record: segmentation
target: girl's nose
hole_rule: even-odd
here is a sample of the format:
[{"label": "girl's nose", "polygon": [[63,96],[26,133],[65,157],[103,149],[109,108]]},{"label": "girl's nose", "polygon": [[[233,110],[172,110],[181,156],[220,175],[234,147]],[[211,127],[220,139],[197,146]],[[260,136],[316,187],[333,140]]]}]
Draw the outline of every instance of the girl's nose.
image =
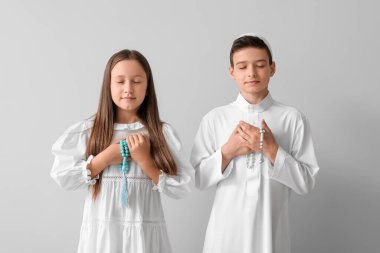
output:
[{"label": "girl's nose", "polygon": [[133,86],[131,82],[130,81],[126,81],[128,82],[125,82],[124,87],[124,93],[133,93]]}]

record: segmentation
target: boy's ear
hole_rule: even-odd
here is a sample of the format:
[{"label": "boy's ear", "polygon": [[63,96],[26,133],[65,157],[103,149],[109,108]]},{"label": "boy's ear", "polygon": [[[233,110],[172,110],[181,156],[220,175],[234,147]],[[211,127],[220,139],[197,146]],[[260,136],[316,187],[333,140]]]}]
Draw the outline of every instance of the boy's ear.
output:
[{"label": "boy's ear", "polygon": [[270,67],[271,69],[271,77],[275,74],[276,70],[276,65],[274,61],[273,61]]},{"label": "boy's ear", "polygon": [[229,73],[231,78],[235,80],[234,73],[234,69],[230,64],[229,69]]}]

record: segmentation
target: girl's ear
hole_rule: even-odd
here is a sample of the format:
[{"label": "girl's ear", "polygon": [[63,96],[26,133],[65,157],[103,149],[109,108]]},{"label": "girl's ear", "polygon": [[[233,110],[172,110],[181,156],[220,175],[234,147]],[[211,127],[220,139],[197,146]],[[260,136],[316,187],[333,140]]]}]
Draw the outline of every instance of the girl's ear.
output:
[{"label": "girl's ear", "polygon": [[270,76],[273,77],[274,73],[275,75],[276,69],[276,65],[274,61],[273,61],[270,67],[271,68],[271,72]]},{"label": "girl's ear", "polygon": [[234,69],[230,64],[229,68],[229,72],[230,76],[233,80],[235,80],[234,73]]}]

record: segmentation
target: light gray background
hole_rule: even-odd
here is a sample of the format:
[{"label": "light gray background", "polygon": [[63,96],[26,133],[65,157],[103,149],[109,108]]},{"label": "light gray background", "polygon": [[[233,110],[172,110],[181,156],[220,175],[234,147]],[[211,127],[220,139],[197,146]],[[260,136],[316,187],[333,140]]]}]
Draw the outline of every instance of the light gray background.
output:
[{"label": "light gray background", "polygon": [[[1,113],[0,152],[1,165],[0,186],[1,201],[0,216],[0,252],[76,252],[82,214],[84,191],[67,192],[59,188],[48,175],[53,161],[50,150],[53,143],[68,126],[89,116],[96,111],[103,72],[107,60],[115,52],[124,48],[139,49],[150,61],[154,74],[162,119],[172,124],[177,129],[188,155],[202,115],[214,107],[226,104],[234,100],[238,92],[228,73],[228,55],[232,40],[241,33],[254,32],[264,35],[271,43],[277,65],[277,73],[270,83],[270,89],[275,99],[294,106],[306,114],[311,123],[316,150],[321,169],[315,190],[306,196],[293,196],[291,206],[291,233],[293,252],[328,253],[347,253],[380,252],[380,179],[379,153],[380,119],[378,46],[380,42],[378,12],[380,4],[376,1],[176,1],[0,1],[0,109]],[[203,192],[197,191],[184,200],[177,201],[163,197],[168,228],[174,252],[197,253],[201,250],[214,193],[213,189]]]}]

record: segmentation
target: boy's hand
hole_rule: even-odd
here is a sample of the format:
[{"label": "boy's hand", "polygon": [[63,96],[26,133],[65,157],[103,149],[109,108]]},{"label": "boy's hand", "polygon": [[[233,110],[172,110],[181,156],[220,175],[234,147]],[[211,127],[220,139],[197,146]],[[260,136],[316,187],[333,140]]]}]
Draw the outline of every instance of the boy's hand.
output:
[{"label": "boy's hand", "polygon": [[271,130],[266,123],[264,119],[262,121],[262,127],[265,131],[264,135],[263,148],[263,154],[270,160],[273,165],[275,161],[275,160],[279,145],[277,143],[273,135]]},{"label": "boy's hand", "polygon": [[247,154],[251,152],[252,152],[249,146],[249,144],[239,133],[239,126],[240,128],[239,124],[233,131],[230,136],[228,140],[222,147],[222,158],[226,160],[227,164],[234,158],[238,156]]},{"label": "boy's hand", "polygon": [[[243,121],[241,121],[238,126],[238,132],[241,137],[248,143],[248,145],[252,152],[260,152],[260,129]],[[278,144],[276,142],[271,130],[263,119],[261,124],[263,129],[265,130],[263,144],[263,154],[268,157],[271,162],[274,163],[278,148]]]}]

